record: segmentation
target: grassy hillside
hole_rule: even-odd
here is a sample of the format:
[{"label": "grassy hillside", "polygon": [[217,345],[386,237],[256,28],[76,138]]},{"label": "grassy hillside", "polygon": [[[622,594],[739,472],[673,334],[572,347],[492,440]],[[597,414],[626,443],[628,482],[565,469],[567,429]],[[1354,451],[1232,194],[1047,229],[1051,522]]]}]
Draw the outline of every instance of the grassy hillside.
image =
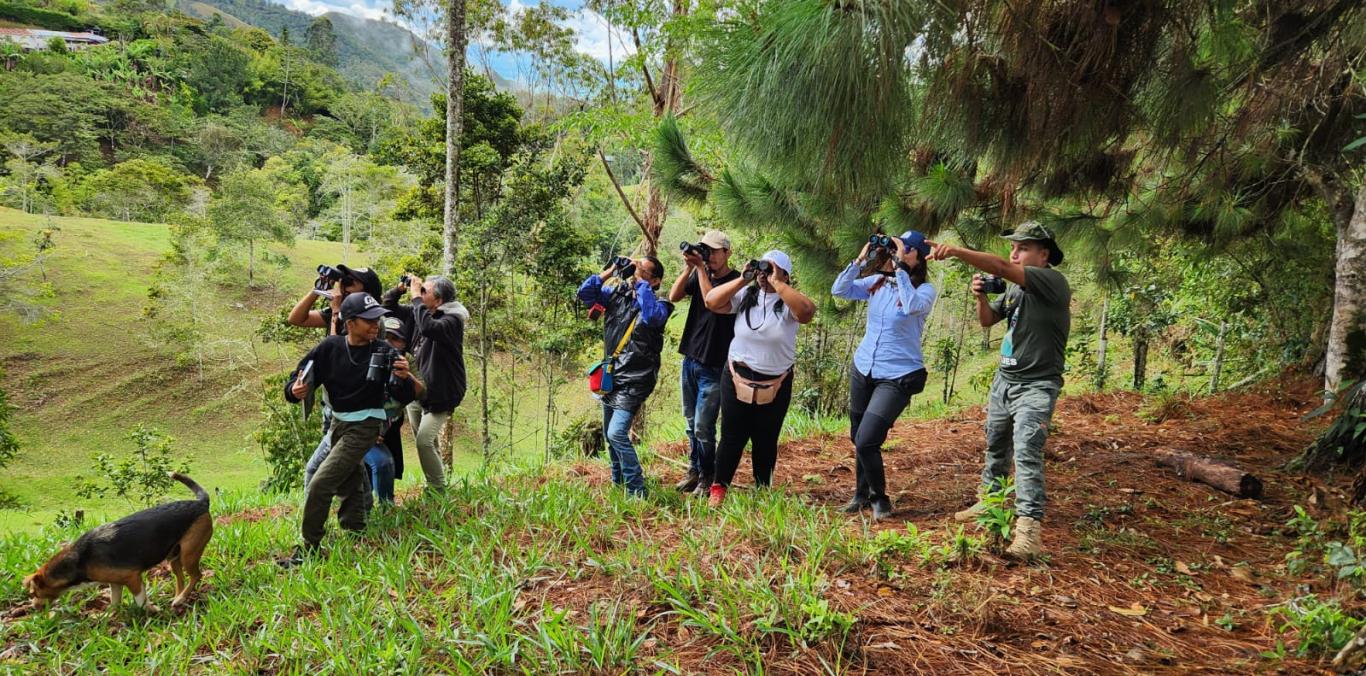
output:
[{"label": "grassy hillside", "polygon": [[[6,373],[3,383],[17,409],[16,430],[23,448],[19,461],[7,470],[2,484],[29,505],[28,512],[0,512],[0,531],[50,522],[57,509],[124,507],[73,499],[72,480],[97,452],[124,454],[133,448],[123,437],[137,423],[157,426],[176,438],[176,448],[190,457],[198,478],[211,488],[253,487],[265,473],[261,459],[246,437],[259,420],[258,375],[286,368],[297,357],[252,339],[260,318],[289,302],[296,288],[305,288],[316,262],[340,260],[341,246],[330,242],[299,241],[292,250],[281,250],[290,260],[282,289],[257,289],[249,297],[224,292],[215,311],[226,319],[213,329],[222,359],[201,379],[195,369],[177,368],[149,341],[142,313],[155,264],[168,247],[168,226],[78,218],[46,218],[0,208],[0,257],[30,247],[35,233],[53,224],[60,229],[45,265],[52,295],[41,300],[53,313],[40,323],[27,325],[10,316],[0,317],[0,362]],[[28,278],[39,281],[36,268]]]},{"label": "grassy hillside", "polygon": [[[1289,422],[1316,404],[1312,385],[1172,404],[1127,393],[1064,399],[1050,443],[1050,510],[1044,533],[1051,555],[1045,563],[1009,565],[985,532],[949,519],[971,496],[980,460],[980,413],[898,426],[888,444],[889,487],[898,507],[893,519],[876,524],[835,512],[853,482],[851,446],[840,437],[817,436],[783,445],[773,490],[736,490],[720,511],[667,489],[676,473],[662,471],[648,500],[633,499],[608,485],[604,463],[563,463],[459,481],[445,497],[404,496],[397,508],[379,513],[362,536],[330,535],[325,554],[290,572],[271,563],[297,541],[297,502],[271,505],[256,497],[215,499],[216,530],[205,560],[209,575],[187,615],[108,610],[106,592],[91,587],[68,594],[50,613],[30,613],[18,584],[71,530],[0,538],[0,670],[87,671],[578,673],[1248,673],[1267,670],[1306,674],[1315,664],[1295,654],[1324,654],[1337,603],[1321,601],[1337,584],[1317,567],[1324,536],[1301,526],[1299,538],[1282,527],[1305,492],[1279,466],[1313,432]],[[1265,500],[1232,500],[1153,465],[1150,453],[1159,446],[1221,452],[1266,478],[1270,490]],[[173,586],[167,572],[152,573],[151,600],[165,608]],[[1299,520],[1331,532],[1342,520],[1320,506]],[[651,473],[680,448],[670,446],[644,456]],[[1135,414],[1158,404],[1172,417],[1155,424]],[[1290,551],[1309,558],[1307,568],[1286,570]],[[1234,418],[1255,422],[1236,426],[1211,423]]]}]

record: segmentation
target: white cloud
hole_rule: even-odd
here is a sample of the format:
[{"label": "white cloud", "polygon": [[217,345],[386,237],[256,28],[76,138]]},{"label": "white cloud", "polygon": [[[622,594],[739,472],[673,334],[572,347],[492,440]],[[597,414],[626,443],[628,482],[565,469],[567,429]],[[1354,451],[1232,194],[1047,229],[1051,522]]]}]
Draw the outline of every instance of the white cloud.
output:
[{"label": "white cloud", "polygon": [[576,50],[606,63],[610,56],[619,63],[622,58],[634,53],[634,46],[620,29],[610,30],[610,46],[608,25],[606,19],[596,12],[585,8],[572,15],[565,26],[575,31]]},{"label": "white cloud", "polygon": [[392,17],[386,13],[387,5],[380,5],[372,6],[366,2],[338,3],[332,3],[321,0],[277,0],[282,4],[291,9],[313,15],[319,15],[329,12],[337,12],[377,20],[388,18],[392,21]]},{"label": "white cloud", "polygon": [[[634,53],[634,45],[630,43],[629,36],[619,28],[612,30],[610,45],[608,25],[606,19],[596,12],[586,7],[572,11],[564,26],[573,30],[575,34],[575,50],[605,63],[609,60],[609,56],[618,61],[624,57]],[[521,0],[509,0],[505,8],[509,15],[516,15],[526,10],[529,6]]]}]

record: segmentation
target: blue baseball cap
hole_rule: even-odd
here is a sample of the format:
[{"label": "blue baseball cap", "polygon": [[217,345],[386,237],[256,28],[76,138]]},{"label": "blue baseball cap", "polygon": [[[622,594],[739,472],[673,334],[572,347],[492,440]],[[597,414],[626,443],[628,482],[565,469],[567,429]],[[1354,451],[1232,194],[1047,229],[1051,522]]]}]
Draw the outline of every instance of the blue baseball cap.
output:
[{"label": "blue baseball cap", "polygon": [[928,244],[926,238],[922,233],[912,230],[908,230],[899,237],[906,248],[918,251],[922,259],[929,255],[931,248]]}]

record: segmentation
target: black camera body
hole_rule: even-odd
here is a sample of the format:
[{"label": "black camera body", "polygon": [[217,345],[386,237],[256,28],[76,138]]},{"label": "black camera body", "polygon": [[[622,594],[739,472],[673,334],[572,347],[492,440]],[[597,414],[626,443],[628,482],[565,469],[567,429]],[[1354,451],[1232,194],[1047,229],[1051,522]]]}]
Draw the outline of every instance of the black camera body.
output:
[{"label": "black camera body", "polygon": [[773,267],[771,262],[764,260],[750,260],[745,267],[742,276],[745,281],[753,281],[757,275],[762,274],[766,276],[772,273]]},{"label": "black camera body", "polygon": [[1001,294],[1006,292],[1006,281],[1001,277],[994,275],[982,275],[981,279],[983,292],[990,294]]},{"label": "black camera body", "polygon": [[679,249],[686,255],[697,255],[705,261],[709,259],[712,249],[711,247],[703,243],[691,243],[684,241],[680,243]]},{"label": "black camera body", "polygon": [[391,381],[392,370],[395,362],[400,356],[397,351],[386,345],[380,345],[378,349],[371,353],[368,365],[366,377],[367,382],[387,382]]}]

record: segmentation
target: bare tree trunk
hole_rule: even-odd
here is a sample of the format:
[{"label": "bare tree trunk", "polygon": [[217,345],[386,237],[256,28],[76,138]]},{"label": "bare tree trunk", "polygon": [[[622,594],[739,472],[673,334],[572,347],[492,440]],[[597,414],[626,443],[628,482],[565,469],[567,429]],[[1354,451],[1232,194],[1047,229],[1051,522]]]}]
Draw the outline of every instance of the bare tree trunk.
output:
[{"label": "bare tree trunk", "polygon": [[1097,353],[1097,380],[1096,385],[1098,390],[1104,390],[1106,376],[1106,365],[1108,342],[1107,326],[1109,294],[1107,290],[1103,296]]},{"label": "bare tree trunk", "polygon": [[1145,384],[1146,376],[1147,354],[1149,345],[1146,338],[1140,336],[1134,338],[1134,359],[1133,388],[1137,391],[1141,391]]},{"label": "bare tree trunk", "polygon": [[1214,360],[1211,378],[1210,389],[1211,394],[1216,393],[1219,388],[1219,382],[1223,366],[1225,353],[1227,325],[1227,321],[1220,321],[1220,325],[1217,342],[1216,353]]},{"label": "bare tree trunk", "polygon": [[1325,385],[1326,397],[1333,398],[1343,384],[1366,375],[1366,184],[1357,190],[1354,208],[1349,219],[1337,219],[1335,286],[1332,318],[1325,357]]},{"label": "bare tree trunk", "polygon": [[466,36],[465,23],[465,2],[447,2],[447,48],[448,76],[446,118],[446,158],[445,175],[446,181],[444,207],[442,271],[447,276],[453,275],[458,237],[459,221],[459,169],[463,115],[463,73],[465,65]]}]

